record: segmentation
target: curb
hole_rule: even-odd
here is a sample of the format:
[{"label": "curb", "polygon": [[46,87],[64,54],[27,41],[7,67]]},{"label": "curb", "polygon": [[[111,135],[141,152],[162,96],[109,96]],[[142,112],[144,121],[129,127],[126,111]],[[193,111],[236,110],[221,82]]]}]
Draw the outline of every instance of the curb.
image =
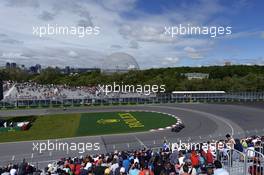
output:
[{"label": "curb", "polygon": [[172,114],[170,114],[162,112],[153,111],[147,110],[124,110],[127,112],[148,112],[157,113],[161,114],[168,115],[176,119],[178,121],[174,124],[163,128],[154,129],[148,130],[151,132],[159,131],[168,130],[178,126],[182,124],[182,120],[178,117]]}]

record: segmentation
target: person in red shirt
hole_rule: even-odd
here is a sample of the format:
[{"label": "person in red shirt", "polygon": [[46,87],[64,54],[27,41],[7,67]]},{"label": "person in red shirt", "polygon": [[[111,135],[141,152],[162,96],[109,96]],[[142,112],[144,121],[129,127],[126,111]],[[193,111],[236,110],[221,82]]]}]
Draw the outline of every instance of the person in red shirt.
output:
[{"label": "person in red shirt", "polygon": [[82,166],[79,164],[77,164],[75,168],[75,172],[74,173],[75,175],[79,175],[81,171]]},{"label": "person in red shirt", "polygon": [[213,164],[214,162],[213,154],[212,153],[210,149],[210,147],[207,151],[206,156],[206,160],[207,164]]},{"label": "person in red shirt", "polygon": [[75,164],[71,163],[70,165],[69,163],[69,167],[73,173],[75,170]]},{"label": "person in red shirt", "polygon": [[197,152],[193,150],[191,154],[191,158],[192,166],[197,169],[199,166],[199,157],[197,153],[195,153]]},{"label": "person in red shirt", "polygon": [[154,175],[153,171],[150,170],[147,164],[146,164],[144,168],[140,171],[139,175]]}]

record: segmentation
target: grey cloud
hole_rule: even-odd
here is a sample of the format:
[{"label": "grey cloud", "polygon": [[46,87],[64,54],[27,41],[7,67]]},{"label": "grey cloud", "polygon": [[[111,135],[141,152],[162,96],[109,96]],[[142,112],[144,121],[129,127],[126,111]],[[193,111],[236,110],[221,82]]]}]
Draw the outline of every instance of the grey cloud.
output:
[{"label": "grey cloud", "polygon": [[92,18],[89,12],[85,10],[83,10],[79,12],[79,16],[84,18],[87,19],[91,19]]},{"label": "grey cloud", "polygon": [[82,10],[79,12],[79,16],[83,18],[84,19],[79,20],[78,22],[78,26],[88,27],[89,26],[94,26],[93,22],[92,21],[92,17],[88,11]]},{"label": "grey cloud", "polygon": [[2,33],[0,33],[0,43],[5,44],[16,45],[20,45],[24,44],[24,42],[16,39],[14,39],[10,37],[9,36],[9,35]]},{"label": "grey cloud", "polygon": [[4,38],[9,36],[8,35],[1,33],[0,34],[0,38]]},{"label": "grey cloud", "polygon": [[107,9],[110,10],[115,11],[119,11],[119,12],[132,10],[135,6],[135,4],[137,0],[99,0],[100,3],[101,1],[102,6]]},{"label": "grey cloud", "polygon": [[139,45],[137,41],[133,40],[131,42],[130,40],[129,46],[130,48],[137,49],[139,48]]},{"label": "grey cloud", "polygon": [[45,21],[50,21],[54,19],[55,16],[56,15],[47,11],[43,11],[39,16],[39,18]]},{"label": "grey cloud", "polygon": [[118,49],[122,49],[123,47],[119,45],[111,45],[111,48]]},{"label": "grey cloud", "polygon": [[93,22],[93,18],[89,11],[78,1],[66,0],[60,0],[62,1],[58,1],[53,4],[53,11],[57,13],[59,13],[62,11],[66,11],[71,13],[74,14],[78,15],[81,18],[77,21],[77,25],[80,26],[85,27],[90,26],[94,26]]},{"label": "grey cloud", "polygon": [[2,39],[4,40],[0,40],[1,43],[8,44],[16,45],[20,45],[24,43],[23,41],[19,41],[14,39]]},{"label": "grey cloud", "polygon": [[77,2],[79,1],[67,0],[61,0],[59,1],[53,1],[53,10],[56,11],[69,11],[77,13],[80,12],[78,11],[84,8]]},{"label": "grey cloud", "polygon": [[6,0],[6,4],[7,6],[16,7],[29,7],[38,8],[40,5],[38,0]]},{"label": "grey cloud", "polygon": [[81,27],[89,27],[89,26],[93,27],[93,24],[91,20],[86,20],[83,19],[79,20],[77,25]]}]

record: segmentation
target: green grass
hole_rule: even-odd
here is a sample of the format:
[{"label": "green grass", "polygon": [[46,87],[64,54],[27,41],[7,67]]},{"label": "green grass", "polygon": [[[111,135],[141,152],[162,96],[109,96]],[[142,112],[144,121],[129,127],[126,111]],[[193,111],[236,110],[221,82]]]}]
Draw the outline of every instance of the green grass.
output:
[{"label": "green grass", "polygon": [[[145,112],[129,112],[139,121],[144,125],[144,127],[134,128],[130,128],[121,118],[116,112],[111,112],[113,113],[95,113],[83,114],[81,115],[80,126],[78,130],[77,131],[77,136],[94,135],[112,134],[119,133],[125,133],[134,132],[147,131],[151,129],[157,129],[155,128],[165,127],[176,123],[176,119],[171,117],[171,116],[166,115],[157,113]],[[96,122],[101,119],[115,119],[120,120],[119,122],[106,124],[100,124]],[[121,112],[119,113],[123,114],[126,112]]]},{"label": "green grass", "polygon": [[75,136],[75,132],[79,126],[80,116],[80,114],[73,114],[69,115],[54,115],[42,116],[38,116],[33,124],[33,125],[28,131],[8,132],[4,133],[0,133],[0,142],[20,141],[33,140],[38,140],[47,139],[58,138],[73,137]]},{"label": "green grass", "polygon": [[[29,119],[34,119],[34,122],[31,128],[27,131],[6,132],[0,133],[0,142],[20,141],[37,140],[51,139],[72,137],[81,136],[101,135],[108,134],[124,133],[145,131],[162,127],[165,127],[176,123],[176,119],[170,116],[163,114],[148,112],[130,112],[129,114],[135,118],[135,120],[141,124],[145,126],[143,127],[130,128],[123,118],[121,118],[119,114],[125,114],[125,112],[107,112],[103,113],[95,113],[73,114],[62,114],[42,116],[30,116]],[[116,122],[103,123],[108,119]],[[18,120],[17,116],[14,120]]]}]

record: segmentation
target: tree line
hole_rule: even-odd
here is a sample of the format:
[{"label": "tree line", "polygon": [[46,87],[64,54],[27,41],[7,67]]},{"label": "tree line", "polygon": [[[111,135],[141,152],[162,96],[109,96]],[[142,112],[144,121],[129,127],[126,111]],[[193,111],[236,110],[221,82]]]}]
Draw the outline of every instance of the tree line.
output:
[{"label": "tree line", "polygon": [[[92,86],[100,84],[110,84],[114,82],[123,82],[123,84],[135,85],[139,84],[143,85],[147,84],[152,85],[166,85],[166,91],[169,92],[176,90],[213,90],[236,91],[264,91],[264,66],[232,65],[234,66],[220,66],[198,67],[186,67],[164,68],[160,68],[130,71],[126,73],[118,74],[120,73],[109,74],[105,74],[98,71],[78,74],[68,75],[61,73],[59,69],[52,68],[50,67],[42,70],[40,74],[31,74],[19,68],[5,69],[0,70],[1,79],[6,80],[13,80],[19,82],[33,81],[42,84],[66,84],[72,86]],[[184,73],[205,73],[209,74],[209,78],[200,80],[197,79],[189,80],[184,76]]]}]

